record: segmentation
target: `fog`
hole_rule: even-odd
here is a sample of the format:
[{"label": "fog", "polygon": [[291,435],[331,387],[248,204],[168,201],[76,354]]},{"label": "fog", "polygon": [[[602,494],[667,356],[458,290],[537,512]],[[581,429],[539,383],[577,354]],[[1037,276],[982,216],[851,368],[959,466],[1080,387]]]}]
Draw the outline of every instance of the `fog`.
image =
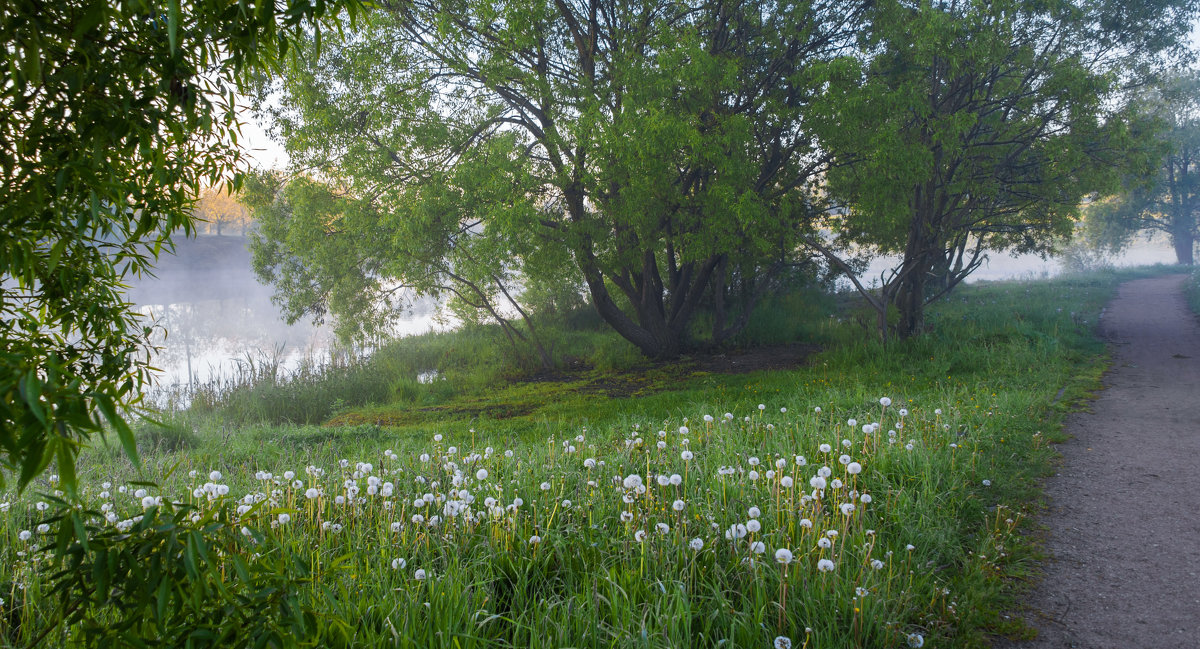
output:
[{"label": "fog", "polygon": [[[156,382],[159,387],[186,386],[190,381],[202,383],[234,374],[240,362],[272,360],[285,369],[295,368],[304,358],[325,359],[336,338],[328,326],[317,327],[306,321],[288,326],[271,300],[273,288],[259,284],[252,271],[244,237],[202,235],[193,239],[177,241],[177,254],[162,256],[153,276],[134,282],[129,296],[133,304],[166,334],[157,341],[162,348],[152,361],[161,371]],[[1053,276],[1063,271],[1064,261],[1028,255],[1014,256],[993,253],[982,267],[969,278],[968,282],[1009,279],[1033,279]],[[1127,252],[1104,261],[1116,266],[1174,263],[1174,253],[1162,238],[1151,241],[1140,239]],[[426,301],[409,317],[396,324],[396,335],[413,335],[440,328],[434,317],[435,304]],[[863,278],[868,286],[896,262],[892,259],[878,259],[871,266]]]},{"label": "fog", "polygon": [[[1071,263],[1067,257],[1052,257],[1044,259],[1037,255],[1027,254],[1014,256],[1001,252],[988,253],[983,265],[966,279],[967,283],[1004,280],[1041,279],[1052,277],[1070,269]],[[1104,265],[1115,267],[1127,267],[1160,264],[1176,264],[1176,255],[1163,234],[1151,238],[1139,237],[1127,250],[1115,255],[1098,255],[1091,252],[1084,261],[1088,267],[1076,270],[1088,270]],[[873,260],[860,280],[867,286],[878,286],[881,275],[898,265],[899,257],[884,257]]]},{"label": "fog", "polygon": [[[270,360],[287,370],[296,367],[304,358],[325,359],[336,339],[330,326],[316,326],[307,321],[286,325],[280,310],[271,300],[273,288],[259,283],[252,270],[245,239],[238,236],[201,236],[176,242],[176,254],[161,256],[153,276],[132,282],[129,299],[158,329],[155,340],[160,349],[151,362],[160,371],[155,384],[161,388],[207,382],[234,373],[240,362]],[[433,304],[422,301],[413,315],[396,324],[397,335],[419,334],[436,328]]]}]

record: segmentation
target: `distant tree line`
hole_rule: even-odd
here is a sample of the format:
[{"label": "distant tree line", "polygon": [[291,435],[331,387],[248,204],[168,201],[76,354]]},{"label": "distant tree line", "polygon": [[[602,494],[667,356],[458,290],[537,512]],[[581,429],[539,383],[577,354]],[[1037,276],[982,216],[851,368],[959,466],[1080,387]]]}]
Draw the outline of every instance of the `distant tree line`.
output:
[{"label": "distant tree line", "polygon": [[249,209],[239,199],[239,193],[226,183],[219,183],[202,189],[193,208],[192,214],[198,224],[206,228],[208,234],[220,235],[227,234],[226,230],[232,230],[244,237],[252,221]]}]

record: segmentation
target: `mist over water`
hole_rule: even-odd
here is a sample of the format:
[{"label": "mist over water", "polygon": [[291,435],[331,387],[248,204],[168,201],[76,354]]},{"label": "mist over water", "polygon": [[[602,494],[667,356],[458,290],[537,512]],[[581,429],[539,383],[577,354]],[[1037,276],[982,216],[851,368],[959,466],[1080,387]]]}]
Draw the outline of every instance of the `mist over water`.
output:
[{"label": "mist over water", "polygon": [[[155,386],[161,388],[189,386],[189,382],[199,384],[236,374],[240,363],[271,361],[283,370],[293,369],[306,359],[325,360],[337,341],[331,327],[301,321],[289,326],[272,300],[273,288],[259,283],[252,270],[246,239],[239,236],[202,236],[176,242],[176,255],[163,254],[152,276],[133,282],[128,299],[159,328],[156,342],[161,348],[151,362],[160,371]],[[396,324],[396,335],[420,334],[435,328],[433,303],[420,303],[412,316]]]},{"label": "mist over water", "polygon": [[[1053,277],[1071,269],[1068,259],[1061,257],[1044,258],[1034,254],[1011,255],[1003,252],[987,253],[987,259],[980,268],[966,278],[965,282],[1034,279],[1041,279]],[[1126,267],[1161,264],[1176,264],[1175,252],[1162,235],[1149,239],[1140,236],[1128,249],[1117,255],[1099,255],[1088,260],[1092,263],[1100,263],[1117,267]],[[900,257],[882,257],[872,261],[867,270],[860,279],[865,286],[879,286],[880,278],[898,265]],[[852,288],[847,280],[844,288]]]},{"label": "mist over water", "polygon": [[[160,370],[155,389],[176,389],[233,376],[247,363],[272,363],[285,372],[308,360],[320,363],[328,358],[337,341],[330,327],[301,322],[287,326],[278,308],[270,301],[274,288],[260,284],[253,273],[245,239],[239,236],[203,236],[178,242],[176,255],[162,255],[153,277],[143,278],[132,285],[129,298],[160,330],[159,344],[162,348],[153,359],[154,366]],[[1035,255],[1012,256],[994,252],[980,269],[966,280],[1034,279],[1057,275],[1065,269],[1063,259],[1043,259]],[[1127,252],[1104,260],[1117,267],[1175,262],[1174,252],[1163,238],[1149,241],[1140,238]],[[415,312],[395,325],[395,336],[412,335],[443,328],[434,319],[436,305],[431,301],[420,302]],[[874,261],[863,278],[865,285],[878,284],[880,274],[894,266],[897,259],[883,258]]]}]

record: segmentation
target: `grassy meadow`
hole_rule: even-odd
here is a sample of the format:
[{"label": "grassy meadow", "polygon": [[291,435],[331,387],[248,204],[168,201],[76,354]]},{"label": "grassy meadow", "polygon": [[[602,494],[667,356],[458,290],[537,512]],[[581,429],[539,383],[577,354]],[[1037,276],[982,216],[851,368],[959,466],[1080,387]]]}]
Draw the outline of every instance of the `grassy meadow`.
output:
[{"label": "grassy meadow", "polygon": [[[695,359],[651,366],[590,322],[555,330],[557,348],[579,351],[554,372],[535,371],[483,329],[406,340],[378,351],[372,359],[304,367],[288,382],[266,365],[192,395],[191,409],[176,406],[137,429],[142,464],[135,468],[114,438],[85,452],[79,467],[83,507],[61,510],[49,475],[21,495],[6,494],[0,526],[0,646],[137,646],[129,637],[156,637],[162,646],[467,647],[985,647],[991,634],[1023,636],[1027,630],[1008,616],[1037,556],[1028,515],[1038,507],[1037,479],[1051,469],[1063,414],[1085,402],[1104,368],[1105,348],[1094,336],[1097,315],[1128,271],[1044,281],[966,286],[932,310],[930,334],[910,341],[879,343],[852,307],[827,298],[780,300],[766,309],[743,343],[816,342],[821,348],[796,367],[737,374],[713,372]],[[46,549],[86,528],[91,546],[74,545],[61,564]]]}]

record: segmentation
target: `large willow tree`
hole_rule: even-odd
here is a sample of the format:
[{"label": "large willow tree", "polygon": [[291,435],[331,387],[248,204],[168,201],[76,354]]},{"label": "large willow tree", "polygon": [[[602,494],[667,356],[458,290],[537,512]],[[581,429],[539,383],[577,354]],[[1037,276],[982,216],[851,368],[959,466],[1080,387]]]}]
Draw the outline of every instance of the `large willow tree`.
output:
[{"label": "large willow tree", "polygon": [[[280,219],[260,241],[261,261],[295,314],[335,307],[326,297],[340,294],[339,302],[371,303],[401,284],[421,290],[463,290],[455,276],[502,285],[552,276],[585,288],[602,318],[650,357],[672,357],[701,342],[720,343],[743,327],[757,299],[780,271],[793,262],[798,240],[812,223],[811,190],[826,160],[813,144],[814,110],[859,25],[865,1],[761,2],[556,0],[417,2],[383,2],[358,28],[297,53],[286,77],[273,86],[280,128],[292,158],[350,202],[315,228],[311,218]],[[364,241],[353,269],[319,261],[340,238]],[[712,309],[710,328],[696,337],[696,316],[704,308]]]}]

